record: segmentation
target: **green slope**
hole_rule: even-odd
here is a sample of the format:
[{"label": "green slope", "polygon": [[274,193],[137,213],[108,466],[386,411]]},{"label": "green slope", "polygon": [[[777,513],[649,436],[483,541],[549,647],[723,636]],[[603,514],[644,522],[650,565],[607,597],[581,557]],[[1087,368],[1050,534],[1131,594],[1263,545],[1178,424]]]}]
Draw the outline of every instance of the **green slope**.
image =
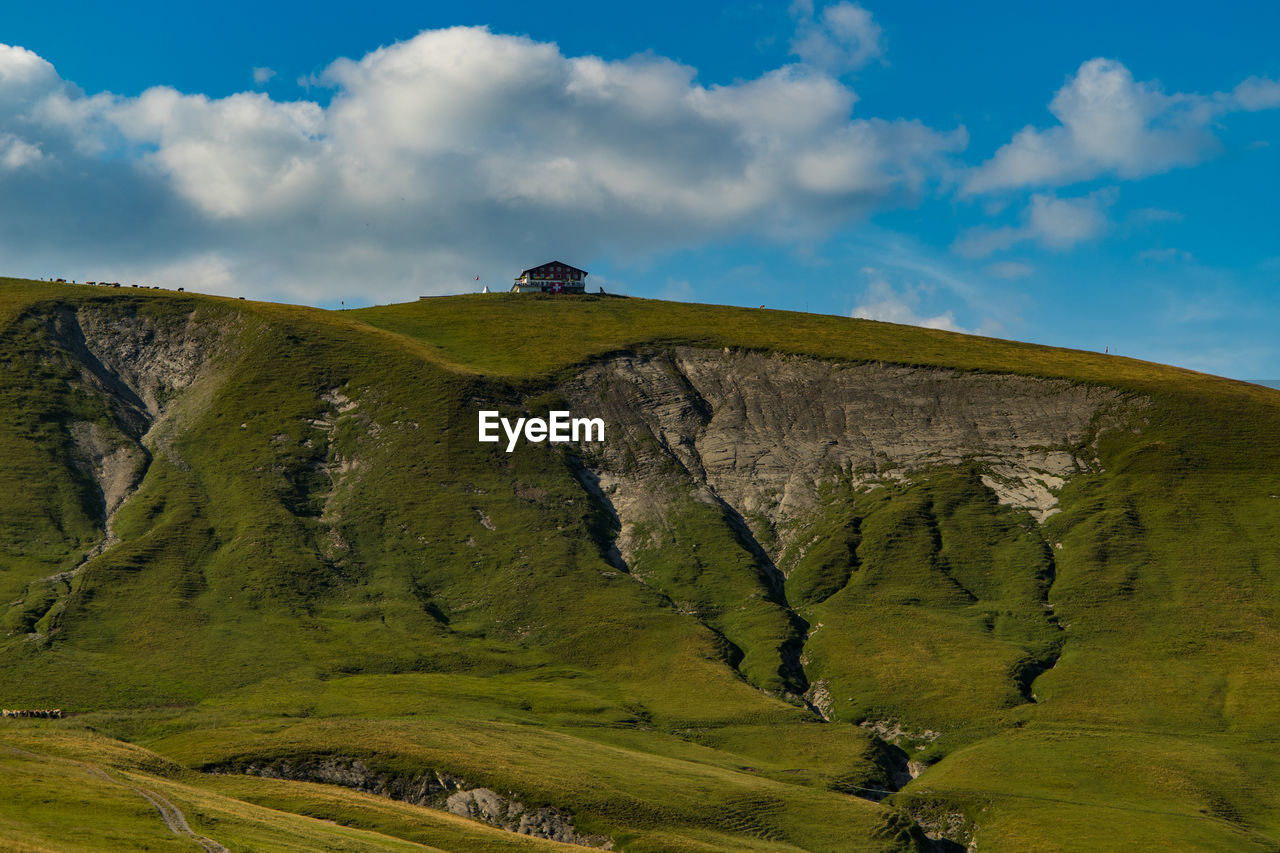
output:
[{"label": "green slope", "polygon": [[[10,802],[45,804],[0,809],[0,841],[56,849],[105,849],[119,839],[158,847],[182,842],[116,783],[94,784],[95,808],[116,816],[96,840],[63,833],[79,806],[40,789],[29,752],[74,778],[79,760],[141,774],[210,817],[194,829],[231,849],[323,849],[324,817],[383,837],[359,843],[472,850],[524,837],[331,785],[268,779],[233,772],[341,756],[396,780],[441,773],[571,817],[578,833],[607,835],[623,850],[923,849],[923,828],[989,849],[1273,849],[1279,844],[1276,645],[1280,512],[1280,393],[1139,361],[863,321],[621,298],[459,297],[340,313],[154,291],[122,291],[10,281],[0,283],[0,590],[6,636],[0,638],[0,705],[74,711],[66,721],[0,721]],[[582,483],[574,454],[528,444],[511,454],[474,440],[477,404],[538,413],[554,403],[557,384],[594,359],[685,345],[784,352],[839,362],[879,362],[1065,379],[1114,387],[1142,405],[1129,424],[1100,433],[1097,472],[1072,478],[1043,526],[997,502],[971,466],[943,467],[879,490],[832,487],[807,524],[816,545],[779,556],[786,584],[773,590],[729,517],[693,500],[630,566],[643,584],[610,561],[610,519]],[[153,401],[131,398],[93,372],[90,356],[115,339],[126,356],[197,366],[158,381]],[[112,518],[105,550],[107,497],[83,437],[106,459],[135,460],[141,480]],[[128,741],[163,757],[144,767],[91,758]],[[793,694],[821,681],[831,699],[827,723]],[[899,792],[875,803],[909,759],[929,768]],[[803,642],[802,674],[779,664]]]}]

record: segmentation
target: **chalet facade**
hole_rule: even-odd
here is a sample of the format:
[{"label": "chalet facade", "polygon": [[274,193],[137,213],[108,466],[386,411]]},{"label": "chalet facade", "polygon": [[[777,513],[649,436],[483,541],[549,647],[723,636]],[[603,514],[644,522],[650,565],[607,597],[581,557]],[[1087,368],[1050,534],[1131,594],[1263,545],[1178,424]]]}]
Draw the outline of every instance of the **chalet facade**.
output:
[{"label": "chalet facade", "polygon": [[581,294],[585,292],[585,279],[588,272],[557,261],[553,261],[523,271],[515,280],[511,292],[524,293],[564,293]]}]

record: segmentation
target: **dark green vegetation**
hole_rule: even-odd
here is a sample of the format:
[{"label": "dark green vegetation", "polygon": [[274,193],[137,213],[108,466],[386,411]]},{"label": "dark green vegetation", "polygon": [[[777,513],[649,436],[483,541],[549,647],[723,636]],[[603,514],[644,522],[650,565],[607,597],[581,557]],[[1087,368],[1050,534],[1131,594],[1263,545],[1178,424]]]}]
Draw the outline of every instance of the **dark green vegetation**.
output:
[{"label": "dark green vegetation", "polygon": [[[1280,392],[1141,362],[863,321],[615,298],[461,297],[342,313],[185,295],[3,281],[0,293],[0,706],[68,710],[64,721],[0,720],[0,849],[198,849],[192,837],[171,833],[136,788],[161,795],[183,810],[193,832],[231,849],[572,849],[448,815],[441,790],[413,805],[344,787],[245,775],[354,759],[380,780],[456,779],[571,819],[579,836],[607,836],[623,850],[928,850],[925,831],[985,850],[1280,849],[1280,453]],[[1114,387],[1135,404],[1126,419],[1096,434],[1097,467],[1066,482],[1057,513],[1041,524],[997,501],[974,464],[939,466],[872,490],[836,479],[775,558],[782,584],[767,571],[768,524],[691,499],[642,536],[626,566],[610,550],[619,526],[584,483],[576,452],[523,443],[513,455],[475,441],[477,407],[544,412],[583,364],[621,353],[659,352],[675,345],[788,352],[838,362],[875,362],[1065,379]]]}]

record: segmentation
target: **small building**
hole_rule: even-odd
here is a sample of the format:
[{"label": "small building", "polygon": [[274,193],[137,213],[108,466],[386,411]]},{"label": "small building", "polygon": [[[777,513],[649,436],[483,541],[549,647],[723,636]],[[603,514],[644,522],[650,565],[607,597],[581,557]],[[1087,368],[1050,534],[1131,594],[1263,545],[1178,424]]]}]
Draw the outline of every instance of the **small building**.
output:
[{"label": "small building", "polygon": [[511,291],[515,293],[565,293],[582,294],[585,290],[585,278],[589,274],[585,271],[558,261],[553,261],[524,271],[516,279]]}]

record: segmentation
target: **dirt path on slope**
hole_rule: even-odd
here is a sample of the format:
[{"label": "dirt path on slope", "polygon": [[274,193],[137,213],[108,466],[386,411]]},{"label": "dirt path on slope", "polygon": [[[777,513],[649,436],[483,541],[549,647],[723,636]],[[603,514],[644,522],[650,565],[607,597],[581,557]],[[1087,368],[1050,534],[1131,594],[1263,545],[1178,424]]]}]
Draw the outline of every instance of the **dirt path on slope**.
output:
[{"label": "dirt path on slope", "polygon": [[184,835],[191,838],[209,853],[230,853],[227,849],[215,841],[197,834],[191,829],[182,811],[171,802],[155,791],[142,788],[114,779],[101,768],[95,765],[86,763],[82,765],[93,774],[112,783],[124,785],[151,803],[158,811],[168,829],[176,835]]},{"label": "dirt path on slope", "polygon": [[196,834],[189,826],[183,813],[169,801],[154,791],[133,787],[133,790],[152,803],[159,811],[165,823],[172,832],[177,835],[186,835],[190,837],[203,847],[209,853],[230,853],[227,849],[213,840]]}]

